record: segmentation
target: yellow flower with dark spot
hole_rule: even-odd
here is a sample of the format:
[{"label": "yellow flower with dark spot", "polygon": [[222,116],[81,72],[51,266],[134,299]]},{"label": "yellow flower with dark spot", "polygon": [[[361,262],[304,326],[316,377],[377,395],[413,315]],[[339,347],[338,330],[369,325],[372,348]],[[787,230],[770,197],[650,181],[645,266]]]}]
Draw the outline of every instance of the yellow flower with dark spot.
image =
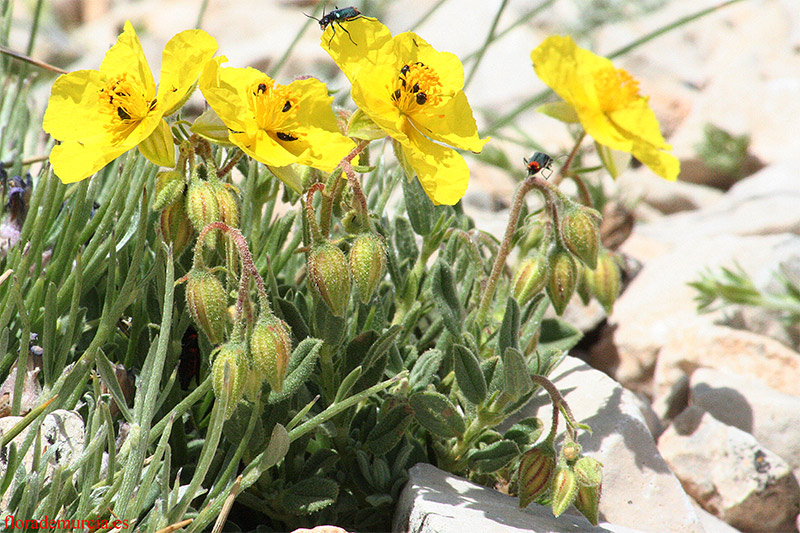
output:
[{"label": "yellow flower with dark spot", "polygon": [[54,172],[65,183],[80,181],[88,177],[122,154],[137,146],[142,154],[159,166],[175,166],[174,147],[169,126],[163,118],[177,111],[189,96],[199,73],[218,48],[216,41],[202,30],[190,30],[179,33],[167,43],[163,52],[160,85],[157,89],[137,36],[130,22],[126,22],[123,32],[106,54],[99,70],[81,70],[62,75],[54,83],[43,123],[44,130],[61,142],[52,149],[50,159]]},{"label": "yellow flower with dark spot", "polygon": [[408,32],[393,37],[384,25],[374,19],[360,18],[346,22],[348,34],[338,30],[334,36],[330,27],[322,34],[321,43],[352,83],[352,99],[365,114],[400,146],[399,154],[404,167],[417,175],[425,191],[434,203],[453,205],[463,197],[469,181],[469,170],[462,156],[449,146],[480,153],[487,139],[480,139],[470,106],[462,89],[464,84],[463,66],[455,55],[437,51],[416,34]]},{"label": "yellow flower with dark spot", "polygon": [[[679,160],[666,151],[671,149],[661,134],[658,122],[648,103],[648,98],[640,95],[638,83],[627,71],[615,68],[610,60],[578,47],[569,36],[551,36],[531,52],[531,56],[537,76],[561,97],[590,136],[598,143],[612,149],[630,153],[662,178],[676,180],[680,167]],[[545,112],[558,118],[569,120],[569,110],[545,107]]]},{"label": "yellow flower with dark spot", "polygon": [[[228,140],[240,148],[248,155],[272,168],[283,167],[296,163],[331,172],[355,146],[354,142],[340,133],[336,118],[331,108],[332,98],[328,94],[325,84],[313,78],[299,79],[287,85],[280,85],[263,73],[253,68],[232,68],[219,66],[228,59],[223,56],[209,62],[201,75],[199,86],[207,101],[229,130]],[[287,185],[300,192],[300,182],[286,181]],[[279,170],[276,175],[283,176]]]}]

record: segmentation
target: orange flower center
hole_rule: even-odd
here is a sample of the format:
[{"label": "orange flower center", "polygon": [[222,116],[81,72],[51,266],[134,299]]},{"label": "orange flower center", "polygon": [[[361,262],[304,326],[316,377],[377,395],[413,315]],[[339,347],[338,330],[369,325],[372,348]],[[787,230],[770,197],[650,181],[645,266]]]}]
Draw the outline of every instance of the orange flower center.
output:
[{"label": "orange flower center", "polygon": [[258,127],[264,130],[283,141],[292,141],[297,140],[300,134],[292,131],[289,125],[295,122],[295,118],[297,111],[298,98],[293,96],[289,88],[276,83],[266,76],[264,78],[253,83],[248,90],[249,105],[254,114]]},{"label": "orange flower center", "polygon": [[104,88],[100,90],[99,98],[101,110],[108,116],[107,128],[117,141],[123,138],[145,118],[157,105],[157,99],[148,100],[145,90],[138,80],[123,73],[108,82]]},{"label": "orange flower center", "polygon": [[438,105],[441,101],[441,92],[442,85],[438,75],[428,66],[420,62],[416,62],[412,64],[404,64],[401,68],[391,94],[391,98],[402,113],[412,113],[420,109],[424,106],[431,107]]},{"label": "orange flower center", "polygon": [[595,76],[595,87],[600,101],[600,105],[604,112],[612,112],[625,107],[634,100],[641,98],[639,91],[639,83],[628,72],[623,69],[614,69],[612,70],[604,70]]}]

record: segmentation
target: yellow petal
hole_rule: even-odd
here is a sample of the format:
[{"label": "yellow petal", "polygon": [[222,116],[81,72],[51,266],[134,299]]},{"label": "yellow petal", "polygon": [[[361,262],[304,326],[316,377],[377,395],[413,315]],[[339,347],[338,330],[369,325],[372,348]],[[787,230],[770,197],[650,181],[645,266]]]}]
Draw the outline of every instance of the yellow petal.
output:
[{"label": "yellow petal", "polygon": [[200,77],[199,86],[206,100],[230,130],[238,132],[253,131],[256,122],[249,109],[245,92],[252,82],[264,75],[252,68],[243,69],[239,68],[224,68],[219,65],[227,61],[226,56],[220,56],[207,62]]},{"label": "yellow petal", "polygon": [[108,78],[113,78],[125,74],[131,75],[140,82],[145,91],[145,99],[150,100],[156,96],[156,89],[152,74],[147,62],[139,40],[130,22],[126,21],[123,33],[119,36],[117,41],[108,51],[100,67],[100,72]]},{"label": "yellow petal", "polygon": [[287,186],[299,194],[302,194],[303,190],[302,181],[302,173],[300,169],[306,167],[301,167],[297,165],[290,165],[281,167],[267,166],[270,172]]},{"label": "yellow petal", "polygon": [[546,39],[535,49],[530,53],[537,76],[564,100],[579,111],[578,107],[587,107],[599,109],[599,101],[595,93],[592,75],[598,70],[606,68],[613,69],[613,64],[606,59],[579,48],[569,36],[551,36]]},{"label": "yellow petal", "polygon": [[647,143],[640,144],[635,144],[632,151],[634,157],[635,157],[649,168],[656,174],[667,180],[676,181],[680,171],[680,161],[670,153],[656,149],[651,145]]},{"label": "yellow petal", "polygon": [[415,113],[412,119],[415,125],[428,137],[455,147],[479,153],[488,139],[479,139],[476,123],[471,108],[463,91],[459,91],[445,103],[434,108],[428,113]]},{"label": "yellow petal", "polygon": [[406,32],[396,36],[392,41],[395,56],[400,59],[400,63],[394,63],[397,71],[401,68],[403,64],[410,64],[416,62],[421,62],[432,69],[439,76],[443,93],[449,95],[454,94],[463,88],[464,82],[463,66],[457,56],[448,52],[440,52],[436,50],[417,34],[410,32]]},{"label": "yellow petal", "polygon": [[89,177],[129,149],[130,147],[121,148],[104,145],[82,144],[75,141],[67,141],[54,146],[50,154],[50,161],[55,173],[64,184],[80,181]]},{"label": "yellow petal", "polygon": [[47,109],[44,116],[43,129],[55,138],[62,141],[71,140],[97,141],[107,136],[106,129],[106,124],[100,111],[100,103],[98,94],[105,84],[105,78],[100,72],[92,70],[81,70],[59,76],[53,85]]},{"label": "yellow petal", "polygon": [[258,161],[270,166],[280,167],[289,165],[296,162],[297,156],[289,151],[276,140],[263,130],[258,130],[253,136],[246,133],[230,133],[229,140],[241,148],[247,154]]},{"label": "yellow petal", "polygon": [[150,135],[138,145],[139,151],[150,161],[159,166],[168,167],[175,167],[175,147],[172,134],[168,124],[162,119]]},{"label": "yellow petal", "polygon": [[454,205],[463,197],[468,185],[470,172],[462,156],[453,149],[436,144],[417,132],[411,130],[409,134],[413,144],[403,145],[403,153],[407,161],[415,171],[426,193],[435,205]]},{"label": "yellow petal", "polygon": [[177,110],[177,106],[186,98],[195,81],[205,65],[211,58],[217,50],[217,43],[213,37],[201,30],[188,30],[179,33],[167,42],[163,51],[161,71],[158,92],[158,103],[166,116]]},{"label": "yellow petal", "polygon": [[398,70],[392,65],[383,64],[370,66],[362,71],[359,77],[353,84],[351,94],[353,100],[359,108],[363,111],[388,135],[405,144],[410,143],[404,131],[404,125],[407,119],[401,115],[397,107],[392,101],[390,95],[390,89],[382,89],[388,84],[393,82]]},{"label": "yellow petal", "polygon": [[347,33],[340,28],[338,23],[331,23],[321,35],[321,46],[328,52],[339,67],[352,83],[358,76],[360,70],[366,66],[384,61],[387,52],[381,50],[391,39],[391,33],[386,26],[375,19],[365,17],[361,17],[356,19],[343,22],[342,26],[347,29]]}]

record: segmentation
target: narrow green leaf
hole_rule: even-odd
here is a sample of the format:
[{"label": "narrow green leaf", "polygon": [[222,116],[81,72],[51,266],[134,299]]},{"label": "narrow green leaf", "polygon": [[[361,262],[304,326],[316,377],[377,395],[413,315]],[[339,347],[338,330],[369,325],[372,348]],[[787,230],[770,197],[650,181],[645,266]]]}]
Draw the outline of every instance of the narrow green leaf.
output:
[{"label": "narrow green leaf", "polygon": [[540,419],[533,417],[529,417],[518,422],[506,431],[503,437],[508,440],[514,441],[521,449],[526,449],[537,441],[543,430],[543,423]]},{"label": "narrow green leaf", "polygon": [[409,389],[413,391],[425,389],[433,380],[443,360],[444,356],[440,350],[434,349],[430,349],[419,356],[410,373],[409,380]]},{"label": "narrow green leaf", "polygon": [[479,404],[484,400],[487,394],[487,384],[478,359],[472,350],[461,344],[456,344],[451,347],[451,351],[454,362],[454,369],[457,383],[462,392],[467,399],[474,404]]},{"label": "narrow green leaf", "polygon": [[411,179],[402,179],[402,185],[408,217],[413,230],[419,235],[424,236],[429,234],[433,228],[436,220],[435,215],[435,207],[431,200],[427,196],[418,179],[413,178]]},{"label": "narrow green leaf", "polygon": [[301,342],[293,352],[289,359],[287,367],[287,375],[284,381],[283,388],[279,394],[273,391],[269,394],[267,404],[274,404],[293,396],[297,391],[309,378],[316,365],[316,361],[323,343],[320,339],[308,338]]},{"label": "narrow green leaf", "polygon": [[469,453],[467,457],[467,462],[470,469],[474,472],[484,474],[490,474],[499,470],[507,465],[520,454],[520,450],[517,444],[513,441],[504,439],[490,444],[479,450],[474,450]]},{"label": "narrow green leaf", "polygon": [[503,360],[504,380],[504,392],[514,399],[517,399],[530,392],[533,387],[533,383],[529,373],[525,359],[519,351],[513,348],[507,348],[504,354]]},{"label": "narrow green leaf", "polygon": [[324,477],[316,476],[314,477],[302,480],[294,484],[281,495],[281,500],[285,508],[293,514],[305,515],[319,511],[333,504],[337,500],[339,489],[337,483],[331,479]]},{"label": "narrow green leaf", "polygon": [[376,455],[382,455],[393,449],[402,438],[411,422],[413,411],[406,405],[398,405],[388,410],[378,421],[378,422],[369,433],[364,444],[365,449]]},{"label": "narrow green leaf", "polygon": [[412,394],[409,401],[417,419],[421,425],[440,438],[451,438],[461,436],[466,429],[465,421],[447,397],[437,392],[429,391],[425,391]]},{"label": "narrow green leaf", "polygon": [[463,324],[463,314],[451,268],[443,259],[437,260],[432,269],[430,282],[432,296],[435,304],[443,319],[445,325],[450,332],[455,337],[460,337]]},{"label": "narrow green leaf", "polygon": [[346,398],[362,374],[362,366],[358,366],[350,372],[342,381],[337,391],[334,401],[334,403],[338,402]]},{"label": "narrow green leaf", "polygon": [[520,308],[515,298],[511,295],[508,299],[506,308],[503,319],[498,334],[498,352],[502,354],[508,347],[519,349],[520,325]]}]

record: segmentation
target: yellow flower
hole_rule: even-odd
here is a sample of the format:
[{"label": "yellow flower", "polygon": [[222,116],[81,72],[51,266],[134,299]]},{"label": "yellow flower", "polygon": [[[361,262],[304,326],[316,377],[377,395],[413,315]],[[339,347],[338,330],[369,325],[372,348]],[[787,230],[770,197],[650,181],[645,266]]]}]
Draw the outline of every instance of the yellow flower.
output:
[{"label": "yellow flower", "polygon": [[106,54],[99,70],[81,70],[62,75],[54,83],[43,123],[44,130],[61,142],[52,149],[50,159],[55,173],[65,184],[85,179],[125,152],[137,146],[142,154],[158,166],[175,166],[174,149],[171,132],[163,117],[174,113],[188,97],[201,70],[217,49],[216,40],[201,30],[190,30],[179,33],[168,42],[163,50],[160,84],[157,89],[137,36],[130,22],[126,22],[123,32]]},{"label": "yellow flower", "polygon": [[455,55],[437,51],[420,37],[408,32],[393,37],[384,25],[374,19],[360,18],[345,22],[348,32],[338,31],[332,36],[331,24],[321,37],[321,43],[351,82],[353,101],[385,134],[391,136],[401,148],[400,155],[404,168],[410,167],[417,175],[426,193],[435,204],[455,204],[463,197],[469,181],[469,170],[462,156],[446,145],[479,153],[488,139],[480,139],[470,106],[462,89],[464,84],[463,66]]},{"label": "yellow flower", "polygon": [[[353,141],[340,133],[336,118],[331,108],[332,98],[328,94],[325,84],[313,78],[299,79],[287,85],[281,85],[254,68],[224,68],[219,65],[227,60],[224,56],[216,58],[207,64],[200,78],[200,88],[210,106],[218,115],[228,129],[228,140],[240,148],[251,157],[278,171],[277,175],[282,177],[279,167],[285,167],[296,163],[331,172],[355,146]],[[286,184],[299,191],[299,183],[285,180]]]},{"label": "yellow flower", "polygon": [[[530,53],[534,68],[540,79],[554,90],[574,112],[586,131],[596,142],[612,149],[630,153],[657,174],[668,180],[675,180],[679,172],[679,161],[665,150],[671,149],[660,133],[658,121],[648,104],[648,98],[640,95],[637,81],[625,70],[615,68],[610,60],[578,47],[569,36],[551,36]],[[558,118],[564,118],[564,114],[560,113]]]}]

